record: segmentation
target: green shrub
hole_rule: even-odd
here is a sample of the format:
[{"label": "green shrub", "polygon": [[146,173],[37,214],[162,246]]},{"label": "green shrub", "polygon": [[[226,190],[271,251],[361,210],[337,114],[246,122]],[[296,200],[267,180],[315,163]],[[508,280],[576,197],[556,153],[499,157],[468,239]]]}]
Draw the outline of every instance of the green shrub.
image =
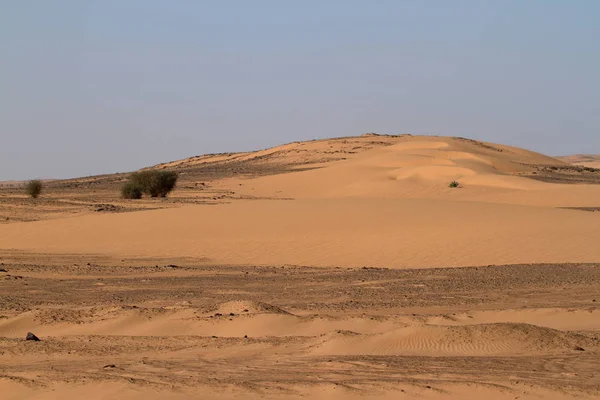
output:
[{"label": "green shrub", "polygon": [[138,185],[133,182],[130,181],[123,184],[121,191],[122,198],[127,199],[140,199],[142,196],[142,190]]},{"label": "green shrub", "polygon": [[179,175],[175,171],[157,170],[148,170],[134,173],[130,176],[130,181],[138,187],[145,193],[153,197],[165,197],[174,189]]},{"label": "green shrub", "polygon": [[41,194],[43,187],[43,183],[39,180],[32,180],[27,183],[25,187],[25,191],[30,197],[35,199],[36,198]]},{"label": "green shrub", "polygon": [[457,181],[452,181],[449,185],[450,188],[458,188],[460,185],[461,184]]},{"label": "green shrub", "polygon": [[152,182],[154,178],[154,171],[140,171],[132,173],[129,177],[129,181],[133,184],[137,186],[141,191],[145,193],[149,193],[148,190],[152,186]]}]

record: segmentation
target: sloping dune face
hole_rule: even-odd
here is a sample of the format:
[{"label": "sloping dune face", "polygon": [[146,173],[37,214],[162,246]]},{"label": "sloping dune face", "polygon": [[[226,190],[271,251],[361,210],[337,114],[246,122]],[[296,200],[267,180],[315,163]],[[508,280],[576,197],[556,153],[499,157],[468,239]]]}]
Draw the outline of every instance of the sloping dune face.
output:
[{"label": "sloping dune face", "polygon": [[[307,149],[299,149],[297,144],[291,160],[298,165],[312,165],[326,153],[344,154],[343,159],[318,165],[322,167],[290,174],[271,175],[250,180],[236,179],[223,181],[222,188],[231,188],[243,184],[238,190],[245,195],[274,198],[430,198],[552,206],[590,206],[590,185],[568,185],[544,182],[540,174],[547,168],[558,169],[571,167],[561,161],[541,154],[517,148],[459,138],[412,136],[387,137],[375,142],[372,137],[353,138],[351,152],[345,152],[349,139],[340,139],[336,141],[308,142]],[[277,148],[270,151],[274,158],[263,162],[279,162],[293,150]],[[456,181],[462,186],[462,190],[450,190],[449,183]],[[600,194],[598,187],[593,187],[591,193]]]}]

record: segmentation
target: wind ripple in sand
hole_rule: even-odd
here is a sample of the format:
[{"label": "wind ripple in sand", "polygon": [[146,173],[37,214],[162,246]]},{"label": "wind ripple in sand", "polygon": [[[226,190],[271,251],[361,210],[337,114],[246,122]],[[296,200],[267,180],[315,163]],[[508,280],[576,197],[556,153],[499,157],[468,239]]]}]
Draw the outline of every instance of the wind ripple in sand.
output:
[{"label": "wind ripple in sand", "polygon": [[584,336],[527,324],[497,323],[493,324],[458,326],[434,326],[428,325],[407,327],[379,334],[363,335],[354,332],[340,331],[320,336],[311,347],[310,353],[314,355],[411,355],[434,356],[443,355],[466,356],[519,354],[523,352],[534,353],[546,353],[563,352],[577,348],[598,347],[598,342]]}]

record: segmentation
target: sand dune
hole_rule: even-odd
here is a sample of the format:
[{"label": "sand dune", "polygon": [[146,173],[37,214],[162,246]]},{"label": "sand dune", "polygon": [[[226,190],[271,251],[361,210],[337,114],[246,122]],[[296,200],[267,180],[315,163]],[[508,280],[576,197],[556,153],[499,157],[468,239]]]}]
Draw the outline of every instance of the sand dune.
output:
[{"label": "sand dune", "polygon": [[[485,341],[481,334],[499,331],[497,338],[505,339],[525,325],[546,329],[550,332],[588,330],[600,331],[599,311],[595,309],[584,310],[550,309],[476,311],[458,314],[425,316],[397,315],[393,317],[333,316],[320,314],[299,316],[287,312],[278,307],[263,303],[239,300],[227,302],[211,312],[201,312],[185,306],[169,308],[127,307],[114,307],[106,309],[90,309],[52,308],[34,312],[23,313],[13,317],[0,319],[0,336],[19,339],[24,331],[33,330],[44,337],[82,335],[173,336],[184,332],[189,336],[250,337],[316,336],[338,331],[350,332],[357,336],[390,332],[399,337],[460,337],[469,334]],[[404,350],[419,350],[406,343],[399,347]],[[473,330],[473,326],[482,327],[482,331]],[[545,346],[539,339],[532,339],[532,343],[538,342]]]},{"label": "sand dune", "polygon": [[445,158],[449,160],[465,158],[493,165],[503,172],[531,171],[533,165],[564,165],[562,161],[531,151],[514,147],[462,138],[438,136],[388,135],[367,134],[357,137],[347,137],[291,143],[253,152],[204,155],[157,165],[155,168],[167,168],[184,169],[206,164],[223,165],[252,161],[273,166],[292,166],[299,167],[311,165],[331,165],[341,161],[354,160],[383,151],[387,148],[403,157],[436,157]]},{"label": "sand dune", "polygon": [[597,346],[597,341],[575,334],[569,334],[556,330],[523,324],[496,323],[498,324],[451,326],[413,326],[379,334],[365,335],[349,331],[338,331],[319,338],[311,353],[318,355],[386,355],[457,356],[510,355],[527,353],[532,354],[547,352],[561,352],[582,347]]},{"label": "sand dune", "polygon": [[[280,316],[241,318],[214,322],[210,324],[205,321],[184,321],[180,312],[177,318],[160,318],[156,320],[130,315],[98,323],[76,324],[39,325],[25,318],[0,325],[0,331],[4,337],[16,337],[15,332],[33,328],[45,340],[69,336],[74,338],[112,335],[132,337],[177,337],[182,331],[191,336],[233,338],[293,337],[294,341],[287,344],[280,352],[296,352],[312,356],[337,356],[366,355],[393,356],[466,356],[538,354],[573,352],[584,350],[593,351],[600,346],[597,340],[586,336],[528,324],[505,323],[456,325],[430,325],[414,323],[407,325],[397,322],[377,322],[369,324],[367,320],[356,318],[330,320],[322,318],[302,321],[289,317]],[[363,330],[361,334],[348,329]],[[252,348],[244,348],[245,353]]]},{"label": "sand dune", "polygon": [[[240,178],[225,179],[216,185],[223,190],[235,190],[245,196],[304,199],[375,198],[422,198],[530,205],[552,207],[598,207],[597,199],[600,195],[600,185],[574,184],[576,176],[587,173],[565,171],[561,176],[575,179],[567,184],[555,179],[551,183],[531,178],[541,178],[549,168],[569,168],[562,161],[523,149],[454,138],[402,136],[387,138],[377,146],[351,154],[315,169],[288,174],[271,175],[252,179]],[[312,165],[320,150],[337,148],[343,144],[333,141],[321,142],[309,142],[310,150],[303,154],[303,160],[294,158],[295,162],[304,165]],[[452,190],[447,185],[452,181],[458,181],[461,185],[461,190]],[[288,153],[279,148],[270,149],[271,154]],[[359,148],[361,138],[356,138],[354,144]]]},{"label": "sand dune", "polygon": [[426,319],[428,324],[439,325],[456,325],[485,324],[506,322],[515,323],[526,323],[561,330],[591,330],[600,331],[600,311],[595,308],[591,308],[586,310],[572,309],[566,309],[546,308],[548,309],[514,310],[503,310],[479,311],[431,317]]},{"label": "sand dune", "polygon": [[[471,196],[492,190],[500,191],[509,189],[535,191],[556,189],[551,185],[516,175],[535,172],[534,165],[562,165],[561,161],[539,154],[520,149],[452,138],[430,137],[401,137],[382,146],[353,155],[323,168],[289,174],[262,177],[243,182],[242,194],[270,197],[315,198],[344,198],[348,197],[389,198],[421,197],[432,198],[456,198],[467,200]],[[459,181],[465,189],[461,192],[449,190],[448,185],[453,180]],[[236,185],[232,182],[226,181],[223,187]]]},{"label": "sand dune", "polygon": [[584,154],[579,154],[575,155],[555,157],[564,162],[572,164],[579,165],[587,167],[600,169],[600,155]]}]

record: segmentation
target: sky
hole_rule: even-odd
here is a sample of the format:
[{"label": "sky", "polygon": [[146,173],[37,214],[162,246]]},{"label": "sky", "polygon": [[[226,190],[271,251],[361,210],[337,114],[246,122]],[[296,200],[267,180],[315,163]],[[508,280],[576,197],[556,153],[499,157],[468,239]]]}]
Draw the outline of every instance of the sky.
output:
[{"label": "sky", "polygon": [[0,0],[0,180],[74,177],[134,170],[149,165],[206,153],[255,150],[293,141],[377,132],[463,136],[498,143],[514,145],[549,154],[600,153],[600,1],[594,0],[252,0],[52,0]]}]

